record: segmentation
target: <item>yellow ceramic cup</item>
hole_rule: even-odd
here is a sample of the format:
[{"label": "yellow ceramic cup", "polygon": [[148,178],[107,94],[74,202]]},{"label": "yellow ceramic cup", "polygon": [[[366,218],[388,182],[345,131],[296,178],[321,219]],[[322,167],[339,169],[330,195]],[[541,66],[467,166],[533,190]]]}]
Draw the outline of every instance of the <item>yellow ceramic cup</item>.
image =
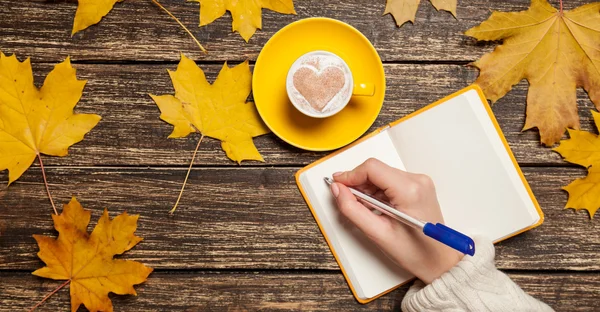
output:
[{"label": "yellow ceramic cup", "polygon": [[[308,150],[319,151],[332,150],[348,144],[357,139],[368,130],[376,119],[382,107],[386,89],[384,69],[378,54],[367,38],[353,27],[343,22],[328,18],[307,18],[287,25],[270,38],[263,48],[257,59],[253,74],[253,96],[257,110],[266,125],[280,138],[291,145]],[[345,108],[338,113],[327,118],[314,118],[304,115],[293,106],[288,97],[286,89],[286,79],[289,68],[301,55],[316,50],[326,51],[336,54],[346,62],[354,76],[362,82],[373,84],[370,91],[368,85],[364,86],[372,96],[352,96]],[[360,89],[360,84],[355,91]]]}]

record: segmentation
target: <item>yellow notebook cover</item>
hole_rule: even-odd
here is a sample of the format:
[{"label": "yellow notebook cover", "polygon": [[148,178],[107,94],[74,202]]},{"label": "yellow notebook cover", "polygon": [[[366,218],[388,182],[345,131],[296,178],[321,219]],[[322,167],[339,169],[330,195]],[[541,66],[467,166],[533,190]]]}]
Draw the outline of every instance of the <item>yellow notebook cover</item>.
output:
[{"label": "yellow notebook cover", "polygon": [[335,258],[339,265],[344,276],[347,281],[352,292],[356,299],[361,303],[367,303],[411,281],[410,280],[389,289],[373,297],[365,299],[359,298],[355,288],[352,284],[345,269],[342,264],[316,213],[314,208],[309,199],[306,191],[302,186],[300,179],[301,175],[308,170],[325,161],[340,154],[349,149],[362,143],[383,131],[401,123],[465,93],[472,90],[476,91],[501,141],[523,185],[526,189],[529,196],[539,216],[539,221],[534,224],[500,240],[506,239],[536,227],[543,223],[544,218],[543,213],[531,189],[518,165],[518,164],[491,110],[483,93],[479,87],[475,85],[470,86],[422,108],[402,118],[376,130],[360,139],[350,145],[335,152],[299,170],[295,175],[297,184],[311,211]]}]

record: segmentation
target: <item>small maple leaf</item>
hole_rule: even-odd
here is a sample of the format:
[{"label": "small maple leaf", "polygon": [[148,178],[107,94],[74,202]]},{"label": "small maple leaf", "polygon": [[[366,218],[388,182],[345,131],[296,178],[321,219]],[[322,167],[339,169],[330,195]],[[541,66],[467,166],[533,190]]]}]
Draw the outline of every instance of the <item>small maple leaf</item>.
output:
[{"label": "small maple leaf", "polygon": [[[421,0],[387,0],[386,6],[384,14],[391,14],[396,22],[398,27],[409,21],[414,23],[415,18],[418,6]],[[456,19],[456,14],[457,0],[429,0],[432,4],[438,11],[440,10],[449,11]]]},{"label": "small maple leaf", "polygon": [[579,129],[579,120],[576,103],[576,87],[583,87],[596,107],[600,108],[600,2],[585,5],[570,11],[557,10],[545,0],[532,0],[530,8],[526,11],[509,13],[493,12],[488,20],[464,33],[479,40],[503,40],[503,44],[477,61],[473,65],[480,69],[480,74],[475,83],[481,86],[487,98],[493,103],[503,96],[522,79],[528,79],[529,89],[527,97],[527,116],[523,131],[537,126],[543,144],[550,146],[558,141],[568,127]]},{"label": "small maple leaf", "polygon": [[226,11],[230,11],[232,18],[232,31],[238,31],[246,42],[250,39],[257,29],[262,29],[262,19],[261,12],[263,7],[279,13],[286,14],[296,14],[293,4],[293,0],[189,0],[193,2],[199,2],[200,6],[200,26],[208,25],[218,18],[224,15]]},{"label": "small maple leaf", "polygon": [[[566,161],[586,167],[586,168],[596,164],[600,165],[600,137],[592,133],[586,131],[567,129],[569,134],[570,139],[564,140],[561,141],[559,146],[552,150],[559,152]],[[596,128],[600,131],[600,113],[592,111],[592,115],[594,119]]]},{"label": "small maple leaf", "polygon": [[[589,168],[587,177],[575,180],[563,189],[569,193],[569,198],[565,208],[584,209],[588,210],[591,219],[600,206],[600,136],[584,131],[568,129],[570,139],[562,140],[559,146],[553,149],[567,161]],[[593,118],[597,129],[600,130],[600,113],[592,111]]]},{"label": "small maple leaf", "polygon": [[577,210],[584,209],[588,211],[591,220],[600,206],[600,164],[596,164],[598,165],[588,168],[588,173],[586,177],[575,180],[563,188],[565,190],[569,193],[569,198],[564,208],[573,208]]},{"label": "small maple leaf", "polygon": [[92,25],[97,24],[105,16],[110,12],[115,4],[124,0],[78,0],[78,7],[76,12],[72,31],[72,35],[78,32],[87,28]]},{"label": "small maple leaf", "polygon": [[175,90],[175,95],[150,95],[158,106],[161,112],[160,118],[174,126],[169,138],[181,138],[197,130],[205,135],[222,141],[222,147],[229,158],[239,163],[243,160],[253,160],[264,161],[252,141],[253,137],[265,134],[269,131],[260,118],[254,104],[245,102],[251,90],[251,72],[247,61],[231,68],[224,64],[215,82],[211,85],[206,79],[203,71],[193,61],[182,54],[181,59],[176,71],[168,71]]},{"label": "small maple leaf", "polygon": [[113,255],[119,255],[133,247],[143,239],[134,235],[137,225],[138,215],[130,216],[125,212],[111,220],[106,209],[90,235],[87,230],[91,215],[90,211],[84,209],[74,197],[68,204],[64,206],[61,215],[52,215],[54,226],[59,234],[57,239],[39,235],[34,235],[40,249],[38,256],[47,266],[31,273],[37,276],[58,280],[66,280],[70,283],[71,311],[76,311],[82,302],[89,311],[113,311],[112,303],[108,296],[109,291],[121,295],[127,294],[138,295],[132,286],[144,282],[153,269],[138,262],[127,260],[113,259]]},{"label": "small maple leaf", "polygon": [[8,58],[0,51],[0,171],[9,169],[9,184],[18,179],[40,153],[55,156],[66,156],[68,152],[68,147],[82,140],[85,134],[91,130],[100,120],[100,116],[92,114],[73,114],[73,109],[80,100],[86,80],[77,80],[75,69],[71,66],[69,58],[57,65],[48,75],[42,88],[38,90],[33,83],[33,77],[30,60],[19,62],[14,54]]}]

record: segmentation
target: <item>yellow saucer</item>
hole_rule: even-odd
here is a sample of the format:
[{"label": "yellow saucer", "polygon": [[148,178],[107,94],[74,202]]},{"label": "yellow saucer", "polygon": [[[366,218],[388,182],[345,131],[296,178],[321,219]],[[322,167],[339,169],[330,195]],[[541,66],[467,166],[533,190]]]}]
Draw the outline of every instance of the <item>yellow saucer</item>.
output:
[{"label": "yellow saucer", "polygon": [[[281,139],[292,145],[306,150],[319,151],[333,150],[351,143],[367,131],[378,116],[383,103],[385,91],[385,74],[379,55],[365,36],[353,27],[343,22],[327,18],[308,18],[289,24],[280,30],[266,43],[257,59],[253,75],[253,95],[256,107],[265,124]],[[353,96],[347,106],[336,115],[323,119],[309,117],[298,111],[289,100],[286,91],[286,78],[288,70],[295,60],[302,55],[313,50],[325,50],[340,56],[348,65],[352,71],[355,83],[366,82],[375,84],[375,94],[371,96]]]}]

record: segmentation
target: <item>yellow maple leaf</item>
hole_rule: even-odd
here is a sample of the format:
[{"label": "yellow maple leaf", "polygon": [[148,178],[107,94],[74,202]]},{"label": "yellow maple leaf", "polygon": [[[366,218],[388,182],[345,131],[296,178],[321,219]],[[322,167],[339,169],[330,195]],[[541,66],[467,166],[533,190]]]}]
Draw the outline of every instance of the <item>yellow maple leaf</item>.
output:
[{"label": "yellow maple leaf", "polygon": [[174,126],[173,132],[168,137],[173,138],[181,138],[197,130],[206,136],[221,140],[223,149],[229,158],[239,163],[243,160],[253,160],[264,161],[252,141],[253,137],[265,134],[269,131],[260,118],[254,104],[246,101],[251,89],[251,72],[247,61],[231,68],[224,64],[215,82],[211,85],[206,79],[203,71],[193,61],[182,54],[181,59],[176,71],[168,71],[175,90],[175,95],[150,95],[158,106],[161,112],[160,118]]},{"label": "yellow maple leaf", "polygon": [[596,107],[600,107],[600,2],[585,5],[570,11],[557,10],[545,0],[532,0],[530,8],[526,11],[509,13],[493,12],[488,20],[464,33],[479,40],[493,41],[502,39],[504,43],[472,64],[480,69],[480,74],[475,83],[481,86],[487,98],[494,102],[503,96],[522,79],[528,79],[529,89],[527,97],[527,117],[523,130],[538,127],[542,144],[552,145],[561,138],[566,128],[579,128],[579,120],[576,103],[576,87],[584,87]]},{"label": "yellow maple leaf", "polygon": [[57,65],[48,75],[41,90],[34,86],[30,59],[20,63],[14,55],[7,57],[0,51],[0,171],[9,169],[9,184],[19,178],[29,167],[37,156],[41,154],[56,156],[66,156],[68,152],[68,147],[82,140],[85,134],[91,130],[100,120],[100,116],[92,114],[73,114],[73,109],[80,99],[86,80],[77,80],[75,69],[71,66],[69,58]]},{"label": "yellow maple leaf", "polygon": [[[569,198],[565,208],[586,209],[589,213],[591,219],[600,206],[600,136],[584,131],[568,129],[570,139],[562,140],[559,146],[554,148],[566,161],[577,164],[588,168],[588,175],[584,178],[575,180],[563,189],[569,193]],[[600,113],[592,111],[593,118],[597,129],[600,130]]]},{"label": "yellow maple leaf", "polygon": [[562,189],[566,190],[569,194],[569,198],[564,208],[573,208],[577,210],[584,209],[588,211],[591,219],[600,206],[600,163],[595,166],[593,166],[588,169],[588,175],[584,178],[577,179]]},{"label": "yellow maple leaf", "polygon": [[97,24],[105,16],[110,12],[115,4],[124,0],[78,0],[78,7],[76,12],[72,31],[72,35],[78,32],[87,28],[92,25]]},{"label": "yellow maple leaf", "polygon": [[[568,129],[570,139],[561,141],[559,146],[553,150],[559,152],[566,161],[586,167],[586,168],[595,164],[600,165],[600,137],[590,132],[578,130]],[[595,122],[596,128],[600,130],[600,113],[593,111],[591,112]]]},{"label": "yellow maple leaf", "polygon": [[135,261],[116,259],[112,256],[119,255],[133,247],[143,239],[134,235],[137,225],[138,215],[131,216],[125,212],[111,220],[106,209],[90,235],[87,230],[91,214],[89,210],[85,210],[74,197],[64,208],[60,215],[52,215],[54,226],[59,234],[57,239],[39,235],[34,235],[40,249],[38,256],[47,265],[32,273],[37,276],[58,280],[67,280],[70,285],[71,305],[71,311],[76,311],[82,302],[89,311],[113,311],[112,303],[108,296],[109,291],[121,295],[127,294],[138,295],[132,286],[144,282],[153,269]]},{"label": "yellow maple leaf", "polygon": [[[417,10],[421,0],[387,0],[385,9],[384,14],[391,14],[396,22],[397,26],[401,26],[405,23],[409,21],[414,23],[415,18]],[[442,10],[450,12],[455,18],[456,15],[457,0],[430,0],[430,1],[437,11]]]},{"label": "yellow maple leaf", "polygon": [[224,15],[226,11],[230,11],[232,18],[232,31],[238,31],[246,42],[250,39],[257,29],[262,29],[262,8],[269,9],[282,14],[296,14],[294,9],[293,0],[189,0],[195,2],[199,2],[200,6],[200,26],[208,25],[218,18]]}]

